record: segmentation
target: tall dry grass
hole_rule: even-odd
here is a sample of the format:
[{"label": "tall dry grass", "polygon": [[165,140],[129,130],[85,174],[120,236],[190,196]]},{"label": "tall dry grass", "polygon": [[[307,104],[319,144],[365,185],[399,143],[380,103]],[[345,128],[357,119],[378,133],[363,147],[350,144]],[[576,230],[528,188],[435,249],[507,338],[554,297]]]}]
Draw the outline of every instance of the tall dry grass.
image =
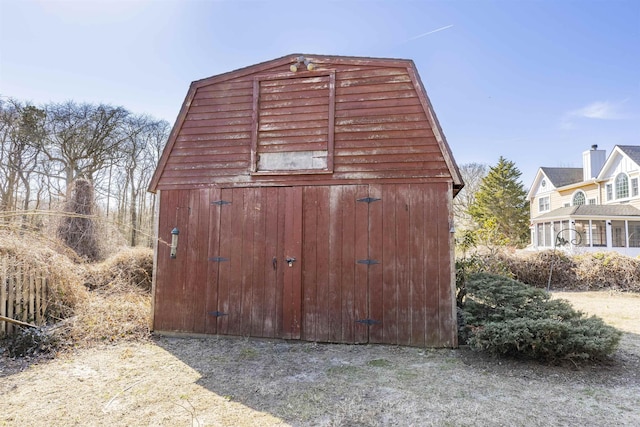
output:
[{"label": "tall dry grass", "polygon": [[0,257],[7,274],[17,274],[21,271],[28,270],[37,272],[38,276],[45,278],[48,285],[45,316],[52,321],[58,320],[72,316],[77,308],[89,297],[87,291],[82,284],[82,279],[84,272],[82,266],[73,262],[64,246],[55,241],[35,233],[19,233],[11,231],[0,231]]},{"label": "tall dry grass", "polygon": [[150,295],[153,263],[153,251],[147,248],[123,248],[104,261],[97,263],[86,263],[58,240],[35,233],[21,233],[14,231],[1,231],[0,236],[0,264],[9,271],[20,272],[26,266],[37,269],[42,276],[46,277],[48,287],[46,317],[52,331],[59,335],[62,341],[79,347],[99,342],[112,342],[120,340],[140,340],[149,336]]}]

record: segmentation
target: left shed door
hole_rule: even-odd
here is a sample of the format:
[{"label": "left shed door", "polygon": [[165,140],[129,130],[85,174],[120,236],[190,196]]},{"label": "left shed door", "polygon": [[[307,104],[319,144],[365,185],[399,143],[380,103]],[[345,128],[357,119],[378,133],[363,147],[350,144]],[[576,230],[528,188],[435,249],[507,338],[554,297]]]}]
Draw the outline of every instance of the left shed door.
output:
[{"label": "left shed door", "polygon": [[299,258],[301,239],[299,235],[301,216],[301,190],[291,187],[271,188],[234,188],[213,190],[209,212],[209,236],[207,284],[205,293],[206,307],[206,333],[266,337],[299,338],[300,310],[300,263],[294,262],[292,268],[287,265],[286,258]]},{"label": "left shed door", "polygon": [[[204,332],[204,325],[202,315],[204,311],[204,299],[207,264],[203,261],[207,248],[207,233],[209,218],[208,211],[210,192],[207,188],[196,190],[163,190],[160,194],[160,204],[158,228],[159,237],[157,249],[157,268],[155,282],[153,328],[159,331]],[[176,259],[170,258],[171,232],[174,228],[179,230],[179,237]]]}]

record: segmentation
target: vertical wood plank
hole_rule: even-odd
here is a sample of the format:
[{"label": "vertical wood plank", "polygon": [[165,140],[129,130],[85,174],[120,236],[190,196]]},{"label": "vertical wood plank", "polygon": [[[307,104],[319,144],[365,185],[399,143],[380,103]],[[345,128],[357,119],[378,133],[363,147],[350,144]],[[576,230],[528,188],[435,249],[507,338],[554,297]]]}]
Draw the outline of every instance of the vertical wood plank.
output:
[{"label": "vertical wood plank", "polygon": [[189,262],[193,272],[192,283],[191,287],[192,291],[191,299],[193,308],[193,332],[198,333],[205,333],[206,329],[207,315],[206,311],[207,291],[208,255],[209,221],[210,191],[206,188],[192,191],[198,196],[192,198],[190,205],[197,213],[190,218],[191,237]]},{"label": "vertical wood plank", "polygon": [[174,260],[176,272],[175,281],[177,307],[175,314],[177,318],[177,330],[185,332],[193,332],[193,307],[191,306],[192,278],[190,260],[191,244],[192,236],[196,236],[197,232],[191,225],[190,221],[193,216],[197,216],[197,211],[192,213],[191,205],[190,207],[192,191],[181,191],[178,195],[178,203],[176,207],[176,227],[180,230],[177,252]]},{"label": "vertical wood plank", "polygon": [[342,214],[342,186],[330,186],[329,191],[330,196],[329,205],[330,218],[329,227],[329,256],[328,307],[329,335],[328,340],[331,342],[340,342],[342,333],[341,332],[343,322],[341,306],[342,286],[341,278],[342,274],[342,252],[343,246],[342,235],[343,227],[342,223],[343,219]]},{"label": "vertical wood plank", "polygon": [[27,317],[30,321],[35,323],[35,301],[36,297],[35,292],[35,280],[34,273],[33,269],[30,269],[29,274],[29,302],[28,315]]},{"label": "vertical wood plank", "polygon": [[388,344],[397,344],[398,340],[398,295],[396,271],[396,267],[398,263],[396,244],[396,184],[382,185],[383,232],[382,243],[382,257],[384,261],[382,265],[383,309],[382,325],[384,337],[384,342]]},{"label": "vertical wood plank", "polygon": [[425,324],[426,314],[424,262],[425,257],[424,248],[425,243],[423,230],[426,225],[424,218],[425,205],[423,196],[425,192],[424,185],[411,184],[410,203],[411,208],[409,222],[410,244],[410,277],[411,297],[410,301],[411,323],[411,346],[425,346]]},{"label": "vertical wood plank", "polygon": [[[38,326],[44,324],[41,309],[42,311],[43,289],[43,284],[44,278],[40,277],[36,277],[36,285],[35,292],[36,296],[35,301],[35,322]],[[0,303],[2,299],[0,296]],[[1,281],[1,276],[0,279]]]},{"label": "vertical wood plank", "polygon": [[323,342],[329,341],[331,308],[330,303],[330,290],[329,286],[330,280],[330,271],[332,267],[330,264],[330,226],[331,222],[330,203],[331,196],[330,187],[325,186],[316,188],[318,204],[317,203],[316,254],[317,263],[316,280],[316,306],[315,329],[315,340]]},{"label": "vertical wood plank", "polygon": [[385,201],[383,198],[382,185],[369,185],[369,197],[382,199],[369,204],[369,259],[378,261],[378,264],[368,265],[369,306],[369,318],[381,323],[374,324],[369,327],[369,342],[374,343],[381,343],[385,342],[384,329],[384,305],[383,266],[387,261],[384,257],[383,249],[384,223],[383,218]]},{"label": "vertical wood plank", "polygon": [[397,340],[396,344],[403,345],[411,345],[411,304],[410,263],[412,256],[410,249],[410,243],[411,239],[409,228],[411,205],[410,195],[411,189],[409,184],[402,185],[397,185],[395,190],[396,196],[395,222],[394,220],[396,244],[395,242],[396,274],[395,278],[397,321]]},{"label": "vertical wood plank", "polygon": [[[16,296],[16,271],[10,271],[8,275],[8,286],[7,293],[8,291],[7,312],[7,317],[14,318],[14,308]],[[7,322],[6,329],[7,333],[12,333],[14,329],[13,325]],[[14,260],[10,259],[9,266],[12,266],[12,261]]]},{"label": "vertical wood plank", "polygon": [[309,341],[316,341],[316,326],[318,322],[318,317],[317,290],[318,286],[317,279],[317,272],[318,268],[326,268],[318,266],[317,259],[317,251],[318,247],[317,234],[318,225],[317,218],[318,204],[318,187],[305,187],[303,191],[303,257],[302,261],[303,265],[302,279],[303,293],[303,318],[301,335],[302,339]]},{"label": "vertical wood plank", "polygon": [[15,282],[15,300],[14,315],[16,319],[22,317],[22,321],[26,321],[26,314],[23,309],[24,305],[24,290],[25,284],[23,274],[23,269],[21,265],[17,265],[15,269],[15,274],[14,278]]},{"label": "vertical wood plank", "polygon": [[239,260],[233,258],[235,254],[232,253],[233,243],[232,239],[233,237],[234,217],[235,213],[234,209],[234,205],[242,202],[240,199],[235,201],[234,196],[236,195],[232,189],[222,189],[220,193],[220,199],[231,202],[231,204],[222,206],[220,213],[220,225],[219,252],[217,256],[227,259],[228,261],[217,262],[219,279],[218,284],[218,306],[217,310],[227,314],[217,317],[217,330],[219,334],[229,334],[230,300],[230,289],[233,271],[231,270]]},{"label": "vertical wood plank", "polygon": [[252,276],[252,291],[250,305],[250,313],[251,335],[259,337],[265,336],[263,328],[264,322],[265,286],[272,265],[271,258],[267,261],[265,249],[267,245],[266,240],[266,188],[257,188],[254,193],[253,210],[256,216],[254,223],[254,233],[253,237],[254,247],[253,256],[254,264]]},{"label": "vertical wood plank", "polygon": [[242,318],[242,293],[243,273],[245,257],[243,257],[244,237],[244,230],[246,219],[244,212],[244,198],[246,189],[242,188],[236,188],[231,190],[233,193],[231,209],[232,214],[231,225],[231,234],[229,240],[230,261],[223,264],[229,264],[228,277],[228,315],[224,317],[228,320],[226,330],[224,333],[232,335],[240,335],[242,332],[241,326]]},{"label": "vertical wood plank", "polygon": [[302,276],[301,272],[302,266],[301,260],[302,244],[302,187],[288,187],[285,196],[285,215],[284,248],[285,263],[287,258],[294,258],[297,260],[291,266],[287,265],[282,267],[285,269],[283,292],[283,334],[285,338],[292,339],[299,339],[301,328],[301,309],[302,299],[301,280]]},{"label": "vertical wood plank", "polygon": [[159,210],[158,241],[157,253],[158,263],[156,274],[156,285],[154,297],[154,314],[153,318],[155,330],[176,330],[177,326],[176,316],[175,314],[179,307],[177,284],[177,263],[176,259],[170,259],[171,230],[177,226],[176,221],[176,212],[179,201],[177,191],[168,191],[162,191],[162,203]]},{"label": "vertical wood plank", "polygon": [[278,194],[279,190],[276,188],[267,188],[264,190],[265,196],[264,205],[265,211],[265,256],[264,275],[265,279],[263,304],[264,308],[263,319],[263,336],[268,337],[276,337],[279,333],[277,328],[279,323],[277,306],[278,302],[277,296],[279,292],[278,271],[282,269],[282,257],[278,251],[278,214],[279,210],[278,201]]},{"label": "vertical wood plank", "polygon": [[287,267],[285,262],[285,234],[287,230],[285,222],[286,200],[288,192],[288,188],[284,187],[277,188],[277,234],[276,232],[277,239],[278,269],[277,267],[276,288],[276,331],[278,337],[284,337],[285,328],[284,323],[284,291],[285,273]]},{"label": "vertical wood plank", "polygon": [[205,296],[205,333],[212,334],[216,334],[218,321],[216,316],[209,314],[218,310],[218,295],[219,273],[220,263],[208,259],[220,256],[220,237],[221,231],[220,226],[221,210],[228,209],[228,205],[216,204],[210,204],[213,202],[222,200],[220,194],[220,188],[210,188],[209,193],[208,220],[209,220],[208,231],[208,245],[206,263],[207,261],[207,272]]},{"label": "vertical wood plank", "polygon": [[438,266],[440,274],[438,298],[439,306],[439,346],[448,347],[453,347],[457,346],[457,319],[455,299],[455,274],[453,237],[449,230],[453,220],[451,203],[453,198],[451,185],[443,183],[434,185],[434,192],[439,196],[439,204],[437,224],[437,232],[436,239],[438,243],[439,264]]},{"label": "vertical wood plank", "polygon": [[355,232],[354,259],[351,260],[355,272],[354,283],[354,309],[352,321],[354,328],[354,343],[368,343],[370,326],[362,323],[355,323],[359,320],[370,318],[368,310],[369,295],[368,278],[368,269],[374,267],[364,264],[358,264],[357,261],[361,259],[368,259],[369,255],[369,213],[370,203],[356,201],[369,197],[369,190],[368,186],[363,185],[356,187],[353,195],[354,203],[354,226]]},{"label": "vertical wood plank", "polygon": [[424,190],[425,204],[424,228],[423,233],[425,244],[425,254],[424,261],[425,265],[426,319],[426,346],[438,346],[439,340],[439,305],[437,300],[439,293],[439,264],[437,234],[437,230],[438,200],[432,185],[427,185]]},{"label": "vertical wood plank", "polygon": [[244,189],[243,212],[244,224],[243,228],[242,253],[242,270],[237,273],[241,276],[240,315],[240,325],[241,335],[246,336],[251,335],[252,326],[251,323],[251,304],[253,296],[253,287],[255,259],[255,248],[254,243],[255,225],[257,221],[259,212],[255,208],[255,194],[257,190],[253,188]]},{"label": "vertical wood plank", "polygon": [[355,330],[357,317],[355,317],[356,303],[356,240],[358,239],[356,217],[356,200],[358,192],[358,186],[342,186],[341,204],[342,210],[342,216],[341,233],[342,237],[341,272],[340,282],[341,286],[341,304],[342,330],[340,342],[349,343],[355,342]]}]

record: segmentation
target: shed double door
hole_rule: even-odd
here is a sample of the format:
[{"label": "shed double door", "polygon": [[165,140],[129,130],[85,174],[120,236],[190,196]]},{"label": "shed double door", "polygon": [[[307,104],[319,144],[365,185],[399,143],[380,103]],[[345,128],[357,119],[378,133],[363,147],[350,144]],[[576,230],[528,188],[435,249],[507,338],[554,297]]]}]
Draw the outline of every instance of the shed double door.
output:
[{"label": "shed double door", "polygon": [[437,212],[437,205],[428,203],[429,189],[422,185],[345,185],[327,186],[215,189],[211,195],[207,285],[205,289],[206,309],[205,329],[207,333],[351,343],[376,342],[419,346],[438,341],[438,293],[451,291],[438,285],[442,278],[447,285],[437,258],[428,259],[427,250],[437,251],[437,236],[430,236],[432,227],[447,228],[441,237],[448,238],[447,218],[438,220],[430,214]]}]

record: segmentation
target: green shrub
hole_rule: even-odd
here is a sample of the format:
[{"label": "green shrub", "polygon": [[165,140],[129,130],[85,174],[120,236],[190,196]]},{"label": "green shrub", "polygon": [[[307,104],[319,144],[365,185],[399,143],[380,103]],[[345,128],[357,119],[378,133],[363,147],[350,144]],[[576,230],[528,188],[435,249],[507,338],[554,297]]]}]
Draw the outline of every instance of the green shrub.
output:
[{"label": "green shrub", "polygon": [[565,359],[599,360],[614,352],[621,337],[621,332],[605,324],[601,319],[594,316],[588,317],[581,312],[574,310],[568,302],[563,300],[551,300],[548,293],[509,278],[485,273],[478,273],[469,277],[465,284],[466,295],[461,308],[462,327],[460,340],[469,344],[473,349],[487,351],[497,355],[528,358],[549,362]]}]

